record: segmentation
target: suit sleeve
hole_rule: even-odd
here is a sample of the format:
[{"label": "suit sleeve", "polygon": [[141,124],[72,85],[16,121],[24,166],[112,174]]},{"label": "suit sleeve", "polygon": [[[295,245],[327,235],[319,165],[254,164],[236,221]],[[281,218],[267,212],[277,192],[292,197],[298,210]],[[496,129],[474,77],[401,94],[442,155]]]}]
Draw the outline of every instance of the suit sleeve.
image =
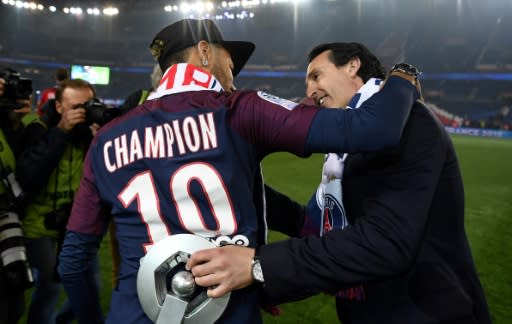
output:
[{"label": "suit sleeve", "polygon": [[364,102],[359,109],[321,109],[314,118],[308,132],[305,149],[306,154],[317,152],[344,152],[348,153],[376,151],[397,145],[413,104],[420,97],[417,89],[408,81],[399,77],[389,77],[383,89]]},{"label": "suit sleeve", "polygon": [[[353,215],[358,221],[342,230],[334,230],[321,237],[313,236],[301,239],[292,239],[271,244],[260,247],[260,258],[265,279],[265,291],[271,301],[275,303],[287,302],[300,299],[322,292],[331,292],[351,286],[377,280],[381,280],[400,274],[410,266],[417,251],[426,225],[428,212],[446,155],[447,140],[432,118],[423,118],[420,122],[416,121],[408,124],[406,129],[407,133],[400,143],[400,159],[374,172],[375,183],[378,188],[371,197],[362,201],[362,215]],[[419,127],[420,131],[407,131]]]},{"label": "suit sleeve", "polygon": [[229,114],[228,121],[232,129],[257,148],[261,157],[273,152],[286,151],[302,157],[308,156],[313,153],[375,151],[397,145],[402,131],[413,104],[419,98],[419,93],[412,83],[400,77],[390,77],[383,89],[369,99],[358,110],[338,109],[329,109],[295,103],[284,99],[254,91],[242,91],[236,92],[232,95],[226,93],[222,98],[222,103],[228,108]]},{"label": "suit sleeve", "polygon": [[304,207],[292,199],[269,186],[265,184],[265,198],[266,204],[267,222],[269,229],[277,231],[292,237],[299,237],[304,223],[305,212]]}]

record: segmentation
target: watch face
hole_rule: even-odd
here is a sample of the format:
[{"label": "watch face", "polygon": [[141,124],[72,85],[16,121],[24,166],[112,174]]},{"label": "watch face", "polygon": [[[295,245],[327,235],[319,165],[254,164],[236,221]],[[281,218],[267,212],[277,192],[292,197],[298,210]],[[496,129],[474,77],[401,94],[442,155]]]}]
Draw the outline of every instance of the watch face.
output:
[{"label": "watch face", "polygon": [[258,260],[253,260],[252,270],[252,274],[254,279],[259,282],[264,282],[263,274],[260,261]]},{"label": "watch face", "polygon": [[394,65],[391,70],[392,71],[399,71],[415,77],[417,78],[420,74],[420,72],[415,66],[405,63],[400,63],[395,65]]}]

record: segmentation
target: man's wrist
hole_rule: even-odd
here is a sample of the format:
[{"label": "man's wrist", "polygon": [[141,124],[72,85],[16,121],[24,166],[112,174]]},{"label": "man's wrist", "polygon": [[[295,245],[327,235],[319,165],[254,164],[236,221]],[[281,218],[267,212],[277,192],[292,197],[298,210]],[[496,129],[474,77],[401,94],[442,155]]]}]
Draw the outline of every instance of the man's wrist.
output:
[{"label": "man's wrist", "polygon": [[404,79],[408,81],[414,86],[416,87],[417,83],[417,79],[414,77],[410,75],[400,71],[391,71],[389,75],[390,76],[396,76]]},{"label": "man's wrist", "polygon": [[261,264],[259,256],[259,250],[257,247],[255,250],[255,254],[252,260],[251,269],[252,277],[255,282],[260,283],[264,283],[264,278]]}]

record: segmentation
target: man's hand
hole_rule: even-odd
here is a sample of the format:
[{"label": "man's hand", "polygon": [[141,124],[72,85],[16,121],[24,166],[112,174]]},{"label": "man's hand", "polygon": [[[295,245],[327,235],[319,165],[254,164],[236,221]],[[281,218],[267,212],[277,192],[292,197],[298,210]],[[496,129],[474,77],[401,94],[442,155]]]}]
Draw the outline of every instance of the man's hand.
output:
[{"label": "man's hand", "polygon": [[22,116],[26,115],[26,114],[31,112],[31,100],[29,99],[19,99],[15,102],[17,102],[17,104],[21,105],[21,107],[17,109],[13,110],[16,114],[17,113]]},{"label": "man's hand", "polygon": [[99,124],[95,123],[94,123],[90,125],[89,128],[91,131],[92,136],[96,136],[96,135],[99,130],[101,126]]},{"label": "man's hand", "polygon": [[398,71],[394,71],[390,73],[390,76],[398,76],[403,78],[407,80],[413,84],[417,89],[420,95],[420,99],[423,100],[422,90],[421,85],[419,79],[405,73]]},{"label": "man's hand", "polygon": [[70,132],[76,125],[80,123],[85,122],[86,118],[86,112],[84,108],[78,108],[74,109],[70,109],[62,111],[61,119],[58,124],[57,127],[61,129],[66,132]]},{"label": "man's hand", "polygon": [[186,269],[190,269],[195,278],[196,284],[205,287],[210,287],[207,293],[209,297],[215,298],[220,297],[234,290],[245,288],[253,283],[252,270],[252,263],[255,253],[255,249],[232,245],[228,245],[223,247],[203,250],[194,253],[189,259],[186,265]]}]

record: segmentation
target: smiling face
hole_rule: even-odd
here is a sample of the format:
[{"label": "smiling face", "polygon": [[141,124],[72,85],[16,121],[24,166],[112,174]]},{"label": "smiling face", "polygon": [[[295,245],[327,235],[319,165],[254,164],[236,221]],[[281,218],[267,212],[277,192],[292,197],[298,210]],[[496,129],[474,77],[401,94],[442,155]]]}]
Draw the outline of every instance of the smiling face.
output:
[{"label": "smiling face", "polygon": [[350,60],[344,65],[338,67],[331,61],[330,56],[331,51],[327,50],[315,57],[308,65],[306,79],[306,95],[314,100],[317,105],[329,108],[345,108],[357,91],[364,84],[361,78],[357,75],[357,71],[360,65],[360,61],[357,57]]}]

